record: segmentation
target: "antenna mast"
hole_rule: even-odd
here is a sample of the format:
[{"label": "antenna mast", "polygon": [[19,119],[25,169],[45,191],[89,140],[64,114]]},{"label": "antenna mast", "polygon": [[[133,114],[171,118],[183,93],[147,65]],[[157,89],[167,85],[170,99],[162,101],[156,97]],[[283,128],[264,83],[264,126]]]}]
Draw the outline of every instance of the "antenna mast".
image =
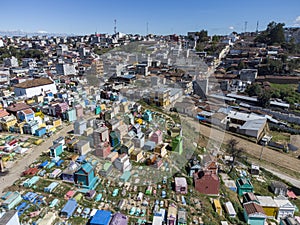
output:
[{"label": "antenna mast", "polygon": [[114,23],[114,34],[118,33],[117,32],[117,20],[115,18]]},{"label": "antenna mast", "polygon": [[150,34],[149,33],[148,30],[148,25],[149,25],[147,21],[146,26],[146,35]]},{"label": "antenna mast", "polygon": [[245,34],[247,31],[247,26],[248,22],[246,21],[245,20],[245,25],[244,30]]}]

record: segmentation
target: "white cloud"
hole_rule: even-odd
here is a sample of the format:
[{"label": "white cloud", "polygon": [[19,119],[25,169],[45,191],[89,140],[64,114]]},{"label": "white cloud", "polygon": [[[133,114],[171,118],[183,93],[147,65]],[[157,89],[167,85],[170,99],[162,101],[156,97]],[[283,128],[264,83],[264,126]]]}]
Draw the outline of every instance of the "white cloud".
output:
[{"label": "white cloud", "polygon": [[300,26],[300,16],[299,16],[295,19],[294,24],[296,26]]},{"label": "white cloud", "polygon": [[229,27],[230,30],[234,30],[234,27],[232,26]]},{"label": "white cloud", "polygon": [[49,32],[46,31],[40,30],[36,32],[40,34],[45,34]]}]

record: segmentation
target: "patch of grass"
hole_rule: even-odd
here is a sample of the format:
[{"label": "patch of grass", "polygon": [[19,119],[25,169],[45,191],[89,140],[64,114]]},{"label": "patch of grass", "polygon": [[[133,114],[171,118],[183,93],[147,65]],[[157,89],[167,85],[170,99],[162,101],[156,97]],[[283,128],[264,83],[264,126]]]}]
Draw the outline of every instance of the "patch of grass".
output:
[{"label": "patch of grass", "polygon": [[272,136],[272,141],[279,142],[289,142],[290,140],[290,135],[289,133],[285,133],[276,131],[272,131],[270,132],[273,137]]}]

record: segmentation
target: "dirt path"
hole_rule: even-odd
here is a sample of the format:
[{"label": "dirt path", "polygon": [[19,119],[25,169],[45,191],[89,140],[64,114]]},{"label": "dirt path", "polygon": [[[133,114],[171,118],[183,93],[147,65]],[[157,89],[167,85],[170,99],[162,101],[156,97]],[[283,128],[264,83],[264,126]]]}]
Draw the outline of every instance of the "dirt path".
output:
[{"label": "dirt path", "polygon": [[[203,135],[211,139],[216,141],[225,143],[232,138],[236,139],[239,142],[238,147],[242,147],[247,153],[255,158],[259,159],[263,147],[257,144],[235,136],[225,132],[209,127],[200,124],[192,118],[184,117],[183,116],[182,120],[187,122]],[[262,154],[262,160],[272,163],[274,165],[278,165],[284,168],[288,169],[297,173],[300,173],[300,160],[287,154],[286,154],[264,147]]]},{"label": "dirt path", "polygon": [[12,168],[10,168],[8,174],[3,175],[5,176],[0,176],[1,181],[0,190],[0,195],[4,191],[6,187],[12,186],[14,182],[20,178],[22,172],[34,161],[39,157],[41,153],[49,148],[53,144],[53,140],[57,139],[58,137],[63,136],[63,137],[67,135],[67,132],[71,131],[73,128],[73,124],[70,125],[66,126],[65,126],[60,131],[49,138],[39,146],[34,147],[30,153],[26,155],[21,159],[20,159],[14,164]]}]

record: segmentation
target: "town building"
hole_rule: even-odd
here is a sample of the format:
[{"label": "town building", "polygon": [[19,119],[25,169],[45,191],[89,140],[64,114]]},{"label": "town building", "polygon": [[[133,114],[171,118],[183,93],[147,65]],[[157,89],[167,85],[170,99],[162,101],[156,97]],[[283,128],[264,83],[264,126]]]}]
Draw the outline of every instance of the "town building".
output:
[{"label": "town building", "polygon": [[5,212],[5,214],[0,217],[0,224],[7,225],[20,225],[19,217],[18,215],[18,211],[14,210],[10,210],[10,211]]},{"label": "town building", "polygon": [[37,95],[45,95],[47,91],[48,92],[52,92],[50,93],[55,94],[57,93],[57,88],[55,82],[49,78],[36,78],[38,79],[28,80],[26,81],[15,85],[14,88],[14,92],[16,96],[25,96],[28,98],[30,98]]},{"label": "town building", "polygon": [[175,192],[178,194],[187,194],[188,190],[188,187],[187,182],[185,177],[175,177]]}]

